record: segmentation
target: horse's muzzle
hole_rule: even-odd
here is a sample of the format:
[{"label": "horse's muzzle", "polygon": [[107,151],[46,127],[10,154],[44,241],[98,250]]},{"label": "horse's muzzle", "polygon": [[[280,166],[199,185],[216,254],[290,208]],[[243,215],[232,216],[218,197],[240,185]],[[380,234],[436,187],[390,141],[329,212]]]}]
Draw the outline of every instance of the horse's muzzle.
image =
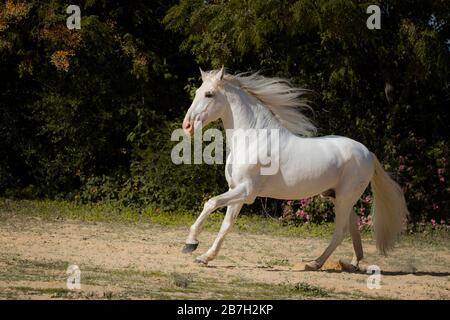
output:
[{"label": "horse's muzzle", "polygon": [[190,120],[188,116],[186,116],[183,122],[182,127],[185,133],[188,135],[192,136],[194,132],[194,127]]}]

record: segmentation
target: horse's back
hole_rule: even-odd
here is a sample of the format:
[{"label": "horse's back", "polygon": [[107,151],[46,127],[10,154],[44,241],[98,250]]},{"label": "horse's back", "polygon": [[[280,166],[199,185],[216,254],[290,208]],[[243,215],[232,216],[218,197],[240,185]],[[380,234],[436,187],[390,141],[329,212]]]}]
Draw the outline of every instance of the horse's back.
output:
[{"label": "horse's back", "polygon": [[291,198],[311,196],[322,192],[329,189],[335,189],[340,183],[344,172],[353,171],[356,179],[360,176],[370,175],[372,163],[372,156],[369,150],[362,144],[356,141],[346,137],[336,136],[323,136],[310,138],[296,137],[286,142],[284,146],[280,150],[280,169],[279,174],[273,176],[267,177],[267,184],[274,186],[265,191],[263,196],[270,196],[269,193],[278,198],[291,199]]},{"label": "horse's back", "polygon": [[346,161],[350,161],[351,159],[360,160],[371,159],[372,157],[371,153],[366,146],[359,142],[350,138],[342,136],[325,136],[316,138],[322,140],[322,143],[327,146],[333,146],[333,149],[339,150],[340,156]]},{"label": "horse's back", "polygon": [[330,136],[326,137],[323,137],[325,141],[324,143],[334,149],[336,157],[340,158],[341,164],[340,184],[345,183],[343,180],[355,180],[357,184],[367,184],[372,176],[374,168],[374,159],[372,154],[365,145],[357,141],[347,137],[335,136]]},{"label": "horse's back", "polygon": [[307,138],[301,137],[296,137],[287,143],[286,148],[290,152],[299,154],[299,161],[309,162],[313,165],[333,165],[339,167],[352,160],[360,161],[369,160],[372,158],[371,153],[362,143],[347,137],[330,135],[331,136],[311,137]]}]

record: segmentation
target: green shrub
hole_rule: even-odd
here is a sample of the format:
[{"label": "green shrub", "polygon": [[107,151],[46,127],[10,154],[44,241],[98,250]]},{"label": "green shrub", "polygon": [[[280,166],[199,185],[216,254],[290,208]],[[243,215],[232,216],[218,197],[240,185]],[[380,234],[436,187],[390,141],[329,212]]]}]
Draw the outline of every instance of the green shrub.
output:
[{"label": "green shrub", "polygon": [[[141,143],[141,147],[134,149],[133,160],[131,164],[130,177],[120,192],[120,198],[126,204],[145,206],[155,206],[163,210],[199,210],[207,199],[224,192],[228,189],[224,176],[224,165],[190,164],[183,164],[177,165],[172,162],[171,155],[172,148],[178,143],[170,140],[172,130],[181,128],[181,121],[175,121],[160,127],[160,131],[149,137],[147,141]],[[142,147],[143,143],[147,146]]]}]

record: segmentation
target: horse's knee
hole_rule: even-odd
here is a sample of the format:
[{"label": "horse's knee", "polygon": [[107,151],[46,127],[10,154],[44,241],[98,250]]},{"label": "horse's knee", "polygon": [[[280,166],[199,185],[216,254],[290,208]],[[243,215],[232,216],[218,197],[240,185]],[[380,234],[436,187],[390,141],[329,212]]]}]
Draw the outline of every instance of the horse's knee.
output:
[{"label": "horse's knee", "polygon": [[204,205],[204,210],[215,210],[213,209],[217,207],[217,200],[213,198],[211,199],[209,199]]}]

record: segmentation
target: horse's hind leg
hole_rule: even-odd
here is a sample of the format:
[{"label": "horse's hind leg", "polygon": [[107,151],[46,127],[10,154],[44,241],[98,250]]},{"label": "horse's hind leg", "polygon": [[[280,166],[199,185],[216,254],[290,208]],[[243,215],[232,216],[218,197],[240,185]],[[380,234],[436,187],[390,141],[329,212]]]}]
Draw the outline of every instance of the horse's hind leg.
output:
[{"label": "horse's hind leg", "polygon": [[359,263],[363,258],[363,251],[360,233],[358,229],[356,221],[357,219],[357,215],[351,212],[349,222],[349,228],[351,237],[353,242],[354,254],[352,260],[350,264],[347,262],[340,260],[341,265],[344,270],[354,272],[359,270]]},{"label": "horse's hind leg", "polygon": [[356,261],[360,256],[362,259],[362,252],[359,235],[353,228],[356,221],[350,226],[350,215],[354,215],[352,211],[353,206],[359,198],[369,183],[373,173],[372,158],[368,159],[364,158],[364,155],[359,155],[353,159],[355,160],[348,163],[344,169],[341,176],[341,183],[334,189],[336,197],[334,201],[335,211],[335,229],[332,240],[329,245],[320,257],[305,266],[305,270],[316,270],[320,269],[328,258],[345,237],[350,227],[352,233],[356,254]]},{"label": "horse's hind leg", "polygon": [[354,203],[357,201],[352,199],[342,199],[337,197],[335,201],[335,230],[331,241],[329,245],[325,250],[320,257],[310,263],[306,264],[305,269],[309,271],[316,270],[320,269],[328,258],[342,241],[345,237],[347,233],[348,229],[349,217],[351,213]]},{"label": "horse's hind leg", "polygon": [[358,229],[357,222],[357,215],[352,213],[350,217],[350,232],[352,239],[354,250],[354,255],[351,264],[355,267],[359,269],[359,263],[363,258],[363,251],[360,233]]}]

